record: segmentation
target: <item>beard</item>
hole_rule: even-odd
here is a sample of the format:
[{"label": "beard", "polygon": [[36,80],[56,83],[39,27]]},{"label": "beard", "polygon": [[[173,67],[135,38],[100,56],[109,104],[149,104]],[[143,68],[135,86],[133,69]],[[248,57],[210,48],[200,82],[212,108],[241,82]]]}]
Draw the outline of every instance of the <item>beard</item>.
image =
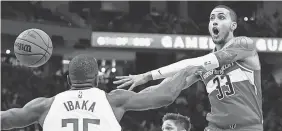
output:
[{"label": "beard", "polygon": [[224,36],[218,36],[218,38],[212,38],[212,39],[214,43],[214,44],[221,45],[225,44],[227,39],[227,37],[228,37],[230,32],[226,32],[228,33],[221,34]]}]

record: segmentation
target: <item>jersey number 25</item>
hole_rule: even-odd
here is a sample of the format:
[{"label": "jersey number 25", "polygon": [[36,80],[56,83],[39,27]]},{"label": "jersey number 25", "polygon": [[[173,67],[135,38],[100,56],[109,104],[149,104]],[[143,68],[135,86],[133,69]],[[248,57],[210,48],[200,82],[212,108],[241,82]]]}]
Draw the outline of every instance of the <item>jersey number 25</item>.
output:
[{"label": "jersey number 25", "polygon": [[[218,77],[217,77],[212,81],[217,84],[217,87],[216,88],[218,92],[217,97],[220,101],[221,100],[225,97],[223,96],[227,96],[227,97],[235,94],[235,91],[233,87],[229,76],[227,75],[222,75]],[[221,86],[220,80],[221,78],[221,80],[226,79],[227,82],[225,83],[223,83],[225,84]],[[228,91],[223,91],[222,87],[223,87],[226,86],[228,87]]]},{"label": "jersey number 25", "polygon": [[[79,125],[78,119],[71,118],[69,119],[62,119],[62,127],[67,127],[67,124],[73,124],[73,131],[79,131],[79,129],[78,125]],[[83,122],[83,131],[88,131],[88,124],[93,124],[100,125],[100,120],[98,119],[85,119],[84,117]]]}]

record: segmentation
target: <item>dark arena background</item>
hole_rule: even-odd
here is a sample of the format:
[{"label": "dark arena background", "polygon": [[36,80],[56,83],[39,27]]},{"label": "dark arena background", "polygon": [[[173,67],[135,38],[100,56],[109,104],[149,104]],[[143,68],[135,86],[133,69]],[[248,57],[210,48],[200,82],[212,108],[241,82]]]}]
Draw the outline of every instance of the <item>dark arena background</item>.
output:
[{"label": "dark arena background", "polygon": [[[222,1],[152,1],[53,1],[1,1],[1,111],[17,107],[22,107],[31,100],[38,97],[50,97],[69,89],[66,79],[69,61],[76,55],[85,53],[93,55],[98,61],[101,75],[99,87],[107,92],[117,88],[113,83],[115,76],[143,73],[175,62],[183,59],[201,56],[208,53],[214,46],[208,31],[209,16],[211,11],[216,5],[223,4],[231,7],[238,14],[238,29],[234,32],[238,36],[248,36],[254,40],[259,53],[262,70],[263,109],[264,123],[264,131],[282,131],[282,31],[282,2],[254,1],[249,2],[239,1],[226,2]],[[174,103],[169,106],[158,109],[139,112],[127,112],[120,123],[124,131],[161,131],[162,117],[166,112],[178,113],[190,117],[192,125],[192,131],[203,131],[207,124],[205,117],[210,110],[210,106],[206,91],[202,83],[198,82],[188,89],[184,90]],[[52,56],[48,62],[39,68],[29,68],[21,65],[16,59],[13,51],[13,47],[16,37],[23,31],[30,28],[42,29],[51,37],[54,48]],[[43,131],[39,125],[35,124],[21,129],[14,129],[10,131]],[[136,88],[137,92],[150,85],[157,84],[161,81],[155,81]]]}]

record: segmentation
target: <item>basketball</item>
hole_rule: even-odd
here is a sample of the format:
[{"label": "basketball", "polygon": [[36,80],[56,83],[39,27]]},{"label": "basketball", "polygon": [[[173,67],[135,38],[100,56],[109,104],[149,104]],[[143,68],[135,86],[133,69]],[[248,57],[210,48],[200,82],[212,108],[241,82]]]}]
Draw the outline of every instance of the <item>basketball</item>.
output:
[{"label": "basketball", "polygon": [[51,56],[53,48],[51,39],[50,38],[45,32],[39,29],[28,29],[21,33],[16,39],[14,45],[14,52],[17,59],[24,65],[30,67],[37,67],[41,66],[47,62]]}]

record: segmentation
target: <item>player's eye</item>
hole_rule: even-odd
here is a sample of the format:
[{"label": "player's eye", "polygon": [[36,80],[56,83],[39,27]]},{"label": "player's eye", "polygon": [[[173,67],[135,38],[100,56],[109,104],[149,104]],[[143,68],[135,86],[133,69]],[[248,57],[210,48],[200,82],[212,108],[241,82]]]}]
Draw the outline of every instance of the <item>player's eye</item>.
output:
[{"label": "player's eye", "polygon": [[168,130],[172,130],[172,128],[171,127],[167,127],[164,129]]},{"label": "player's eye", "polygon": [[216,17],[213,15],[211,17],[210,15],[210,20],[212,20]]},{"label": "player's eye", "polygon": [[221,15],[220,15],[217,17],[221,20],[224,20],[225,18],[225,16]]}]

